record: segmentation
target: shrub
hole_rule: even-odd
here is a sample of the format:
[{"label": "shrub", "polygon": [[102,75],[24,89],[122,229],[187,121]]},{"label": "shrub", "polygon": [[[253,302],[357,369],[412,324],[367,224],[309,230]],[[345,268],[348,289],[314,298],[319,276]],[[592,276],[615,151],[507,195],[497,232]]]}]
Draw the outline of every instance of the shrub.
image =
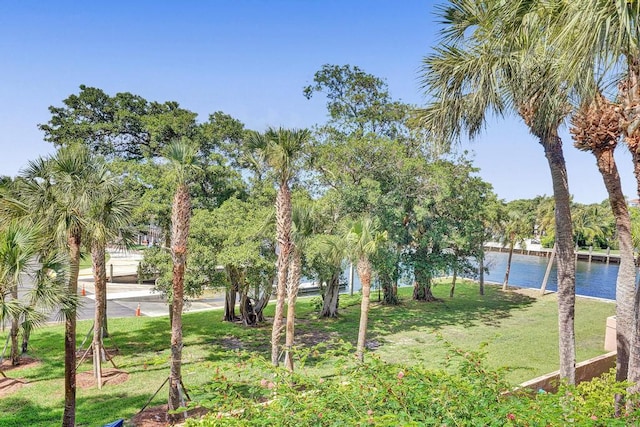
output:
[{"label": "shrub", "polygon": [[[562,387],[558,393],[533,393],[503,394],[509,387],[502,379],[501,372],[485,369],[483,351],[469,352],[449,347],[448,360],[459,368],[454,375],[443,370],[429,370],[384,362],[372,354],[363,364],[355,363],[347,350],[337,350],[327,357],[339,361],[338,375],[324,378],[311,375],[289,374],[282,370],[273,370],[265,359],[253,359],[242,367],[243,372],[263,373],[258,375],[216,375],[208,387],[209,397],[199,403],[215,411],[200,420],[189,420],[186,426],[337,426],[341,425],[412,426],[435,425],[480,426],[552,426],[575,425],[608,426],[623,425],[638,420],[637,414],[629,414],[623,419],[614,418],[613,397],[615,393],[624,393],[625,384],[616,383],[612,374],[577,387]],[[244,380],[232,381],[228,378],[235,376]]]}]

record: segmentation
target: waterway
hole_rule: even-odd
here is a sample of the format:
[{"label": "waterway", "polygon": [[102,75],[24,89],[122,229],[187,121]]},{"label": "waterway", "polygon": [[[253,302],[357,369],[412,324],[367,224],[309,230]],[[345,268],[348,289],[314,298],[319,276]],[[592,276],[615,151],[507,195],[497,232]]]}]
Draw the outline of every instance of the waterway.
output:
[{"label": "waterway", "polygon": [[[590,262],[578,260],[576,268],[576,294],[615,300],[615,288],[618,271],[618,264],[609,264],[597,262]],[[543,281],[549,258],[529,255],[514,254],[512,260],[509,284],[513,286],[532,288],[540,288]],[[485,280],[502,284],[505,275],[508,253],[492,252],[486,252],[486,265],[489,270],[489,274],[485,274]],[[557,291],[557,272],[555,262],[547,284],[547,291]]]}]

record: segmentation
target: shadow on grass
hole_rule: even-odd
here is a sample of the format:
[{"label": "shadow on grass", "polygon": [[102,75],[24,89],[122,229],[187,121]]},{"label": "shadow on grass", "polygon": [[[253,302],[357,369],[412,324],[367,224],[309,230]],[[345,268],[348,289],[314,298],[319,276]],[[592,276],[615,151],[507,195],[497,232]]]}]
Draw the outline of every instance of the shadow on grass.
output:
[{"label": "shadow on grass", "polygon": [[62,408],[58,409],[54,409],[36,404],[30,399],[7,396],[0,399],[0,425],[7,426],[49,426],[59,424],[62,417]]},{"label": "shadow on grass", "polygon": [[525,309],[531,306],[537,299],[517,292],[503,292],[495,287],[487,287],[484,297],[480,296],[476,287],[468,286],[463,287],[459,286],[457,295],[452,298],[437,295],[445,290],[448,294],[448,286],[438,285],[434,290],[434,294],[440,298],[438,301],[430,302],[415,301],[405,297],[402,301],[400,306],[385,306],[377,303],[372,309],[370,317],[377,333],[383,335],[397,333],[405,330],[428,329],[437,330],[449,326],[459,326],[465,328],[482,325],[493,327],[499,327],[502,320],[511,317],[514,311]]}]

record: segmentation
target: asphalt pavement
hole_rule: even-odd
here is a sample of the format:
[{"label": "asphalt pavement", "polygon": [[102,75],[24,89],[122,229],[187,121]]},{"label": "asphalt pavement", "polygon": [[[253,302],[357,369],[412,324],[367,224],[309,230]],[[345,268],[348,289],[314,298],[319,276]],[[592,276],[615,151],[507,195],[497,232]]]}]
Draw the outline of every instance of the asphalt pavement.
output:
[{"label": "asphalt pavement", "polygon": [[[138,306],[140,307],[140,315],[153,317],[162,316],[168,316],[169,306],[161,294],[153,292],[153,283],[137,283],[137,267],[143,256],[138,252],[118,250],[109,252],[110,258],[106,265],[108,278],[107,289],[107,314],[109,318],[126,317],[135,317]],[[81,296],[80,307],[77,315],[79,320],[94,319],[95,291],[92,268],[80,270],[78,288]],[[224,294],[221,293],[191,300],[186,303],[184,312],[191,312],[218,309],[224,307]]]}]

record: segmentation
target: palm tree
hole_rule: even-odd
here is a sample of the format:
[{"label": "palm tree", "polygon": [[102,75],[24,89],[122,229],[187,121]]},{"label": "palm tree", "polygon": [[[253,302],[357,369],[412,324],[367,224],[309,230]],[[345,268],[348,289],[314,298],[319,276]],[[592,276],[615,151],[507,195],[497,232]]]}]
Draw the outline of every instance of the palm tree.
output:
[{"label": "palm tree", "polygon": [[295,321],[295,306],[301,278],[302,276],[302,255],[309,240],[313,233],[314,223],[312,216],[312,210],[311,206],[301,205],[293,207],[292,216],[292,248],[288,272],[287,293],[287,309],[285,339],[285,356],[284,363],[286,368],[292,373],[294,369],[293,352]]},{"label": "palm tree", "polygon": [[[594,246],[608,239],[609,236],[613,234],[611,231],[611,224],[615,218],[598,204],[592,204],[590,205],[575,205],[572,214],[576,248],[582,243],[587,246]],[[611,159],[613,165],[606,165],[609,170],[615,166],[615,160]]]},{"label": "palm tree", "polygon": [[169,418],[171,422],[178,422],[182,418],[186,417],[186,414],[170,413],[185,405],[182,400],[181,356],[183,344],[182,327],[182,315],[184,300],[184,285],[187,255],[187,245],[189,232],[191,212],[191,200],[188,186],[191,172],[197,168],[197,149],[185,139],[171,143],[167,146],[164,155],[171,164],[176,180],[177,186],[173,201],[171,219],[172,226],[171,243],[171,250],[173,266],[172,273],[171,337],[171,355],[169,381],[169,393],[168,402]]},{"label": "palm tree", "polygon": [[594,156],[608,193],[612,212],[615,218],[616,229],[620,252],[620,264],[616,284],[616,327],[617,347],[616,380],[621,381],[627,379],[631,346],[633,337],[635,280],[636,276],[633,241],[631,233],[631,222],[616,163],[613,154],[618,142],[620,134],[618,107],[604,98],[599,92],[592,101],[586,104],[573,116],[571,133],[578,149],[591,152]]},{"label": "palm tree", "polygon": [[[20,189],[20,193],[26,205],[30,206],[32,214],[42,219],[45,223],[45,228],[52,233],[59,245],[66,250],[70,269],[67,288],[68,294],[76,296],[78,289],[78,278],[82,241],[87,229],[91,202],[113,182],[103,162],[91,155],[86,147],[74,144],[60,148],[54,156],[30,162],[22,175],[24,179]],[[76,390],[76,308],[74,304],[68,304],[64,313],[65,317],[65,404],[62,422],[63,426],[75,426]]]},{"label": "palm tree", "polygon": [[[612,153],[619,134],[623,136],[632,157],[637,184],[637,191],[640,196],[640,121],[637,116],[640,99],[640,3],[636,1],[609,1],[587,0],[583,2],[566,2],[559,15],[558,21],[562,30],[554,42],[557,51],[564,54],[567,66],[562,69],[561,80],[566,80],[566,86],[575,89],[582,102],[582,107],[575,119],[575,133],[579,147],[590,150],[602,158],[603,164],[598,159],[598,166],[602,173],[608,190],[614,191],[614,198],[610,202],[616,218],[616,229],[621,228],[625,239],[623,250],[628,251],[627,218],[616,188],[615,170],[605,161],[613,159]],[[625,356],[629,356],[628,372],[626,376],[630,382],[636,384],[629,390],[636,393],[640,388],[640,311],[636,308],[640,303],[640,294],[628,279],[630,271],[628,265],[621,274],[616,291],[618,352],[617,378],[625,378]],[[609,79],[613,76],[617,76],[619,106],[612,106],[601,93],[600,86],[603,79]],[[592,131],[584,126],[595,125],[596,137],[591,141],[584,132]],[[603,131],[614,132],[610,135],[602,135]],[[613,147],[605,145],[613,143]]]},{"label": "palm tree", "polygon": [[19,354],[18,335],[21,318],[25,312],[26,307],[21,304],[18,298],[18,288],[22,282],[21,275],[28,272],[32,260],[36,255],[39,248],[40,229],[22,224],[14,220],[0,231],[0,303],[2,307],[0,311],[0,323],[4,322],[8,317],[11,321],[10,334],[11,341],[10,354],[11,363],[15,366],[19,364]]},{"label": "palm tree", "polygon": [[276,303],[271,341],[272,349],[271,357],[273,366],[279,366],[279,349],[282,330],[282,321],[288,277],[288,271],[293,243],[291,239],[292,217],[291,191],[290,187],[297,173],[297,161],[301,156],[310,137],[309,130],[291,130],[270,128],[264,134],[252,133],[249,139],[249,143],[265,160],[273,172],[278,189],[275,203],[276,211],[277,259],[277,278]]},{"label": "palm tree", "polygon": [[515,245],[518,244],[522,247],[526,244],[525,239],[531,235],[531,229],[528,222],[525,217],[526,213],[512,209],[507,212],[502,225],[503,244],[509,244],[509,251],[505,275],[502,287],[503,291],[507,290],[513,253]]},{"label": "palm tree", "polygon": [[[22,331],[22,354],[27,353],[31,330],[47,320],[47,314],[58,308],[64,308],[69,303],[73,304],[75,297],[67,298],[67,294],[64,288],[67,267],[65,259],[49,238],[44,237],[42,219],[33,215],[29,207],[18,198],[21,194],[16,181],[2,181],[0,200],[0,214],[3,231],[8,231],[10,235],[15,235],[9,228],[14,227],[29,231],[29,235],[37,231],[36,235],[31,237],[30,251],[37,245],[37,254],[32,254],[33,258],[29,266],[20,266],[12,265],[12,269],[16,268],[20,269],[27,267],[26,273],[31,283],[24,293],[24,297],[19,301],[9,302],[10,307],[12,303],[20,308],[20,327]],[[13,247],[16,255],[25,248]],[[24,238],[18,240],[24,243]],[[17,234],[24,234],[18,230]],[[3,313],[8,313],[3,309]]]},{"label": "palm tree", "polygon": [[558,280],[560,376],[569,383],[575,383],[575,343],[574,324],[575,290],[575,261],[573,251],[570,205],[566,166],[558,128],[568,112],[567,95],[562,84],[550,84],[548,74],[553,73],[559,65],[552,56],[555,52],[542,43],[526,44],[541,40],[530,35],[546,28],[548,22],[538,8],[542,5],[536,3],[504,2],[491,0],[475,1],[452,0],[439,11],[444,25],[442,44],[423,61],[423,85],[432,102],[428,107],[417,112],[418,119],[435,140],[447,145],[456,140],[465,132],[473,139],[483,129],[487,112],[501,115],[510,110],[517,112],[542,146],[550,168],[556,208],[556,234],[558,265]]},{"label": "palm tree", "polygon": [[97,381],[98,388],[102,388],[102,381],[101,362],[103,358],[103,337],[107,335],[106,315],[107,301],[106,248],[107,243],[122,236],[130,218],[133,205],[130,199],[126,198],[120,190],[114,187],[95,198],[91,207],[88,240],[91,252],[95,289],[95,311],[92,348],[93,346],[94,375]]},{"label": "palm tree", "polygon": [[372,276],[372,265],[370,258],[381,246],[387,240],[387,232],[381,232],[378,228],[378,224],[370,217],[366,216],[361,219],[353,223],[344,237],[348,249],[347,250],[353,262],[356,262],[356,267],[362,288],[361,314],[360,318],[358,338],[356,350],[356,355],[360,362],[364,362],[364,351],[370,301],[370,292]]}]

